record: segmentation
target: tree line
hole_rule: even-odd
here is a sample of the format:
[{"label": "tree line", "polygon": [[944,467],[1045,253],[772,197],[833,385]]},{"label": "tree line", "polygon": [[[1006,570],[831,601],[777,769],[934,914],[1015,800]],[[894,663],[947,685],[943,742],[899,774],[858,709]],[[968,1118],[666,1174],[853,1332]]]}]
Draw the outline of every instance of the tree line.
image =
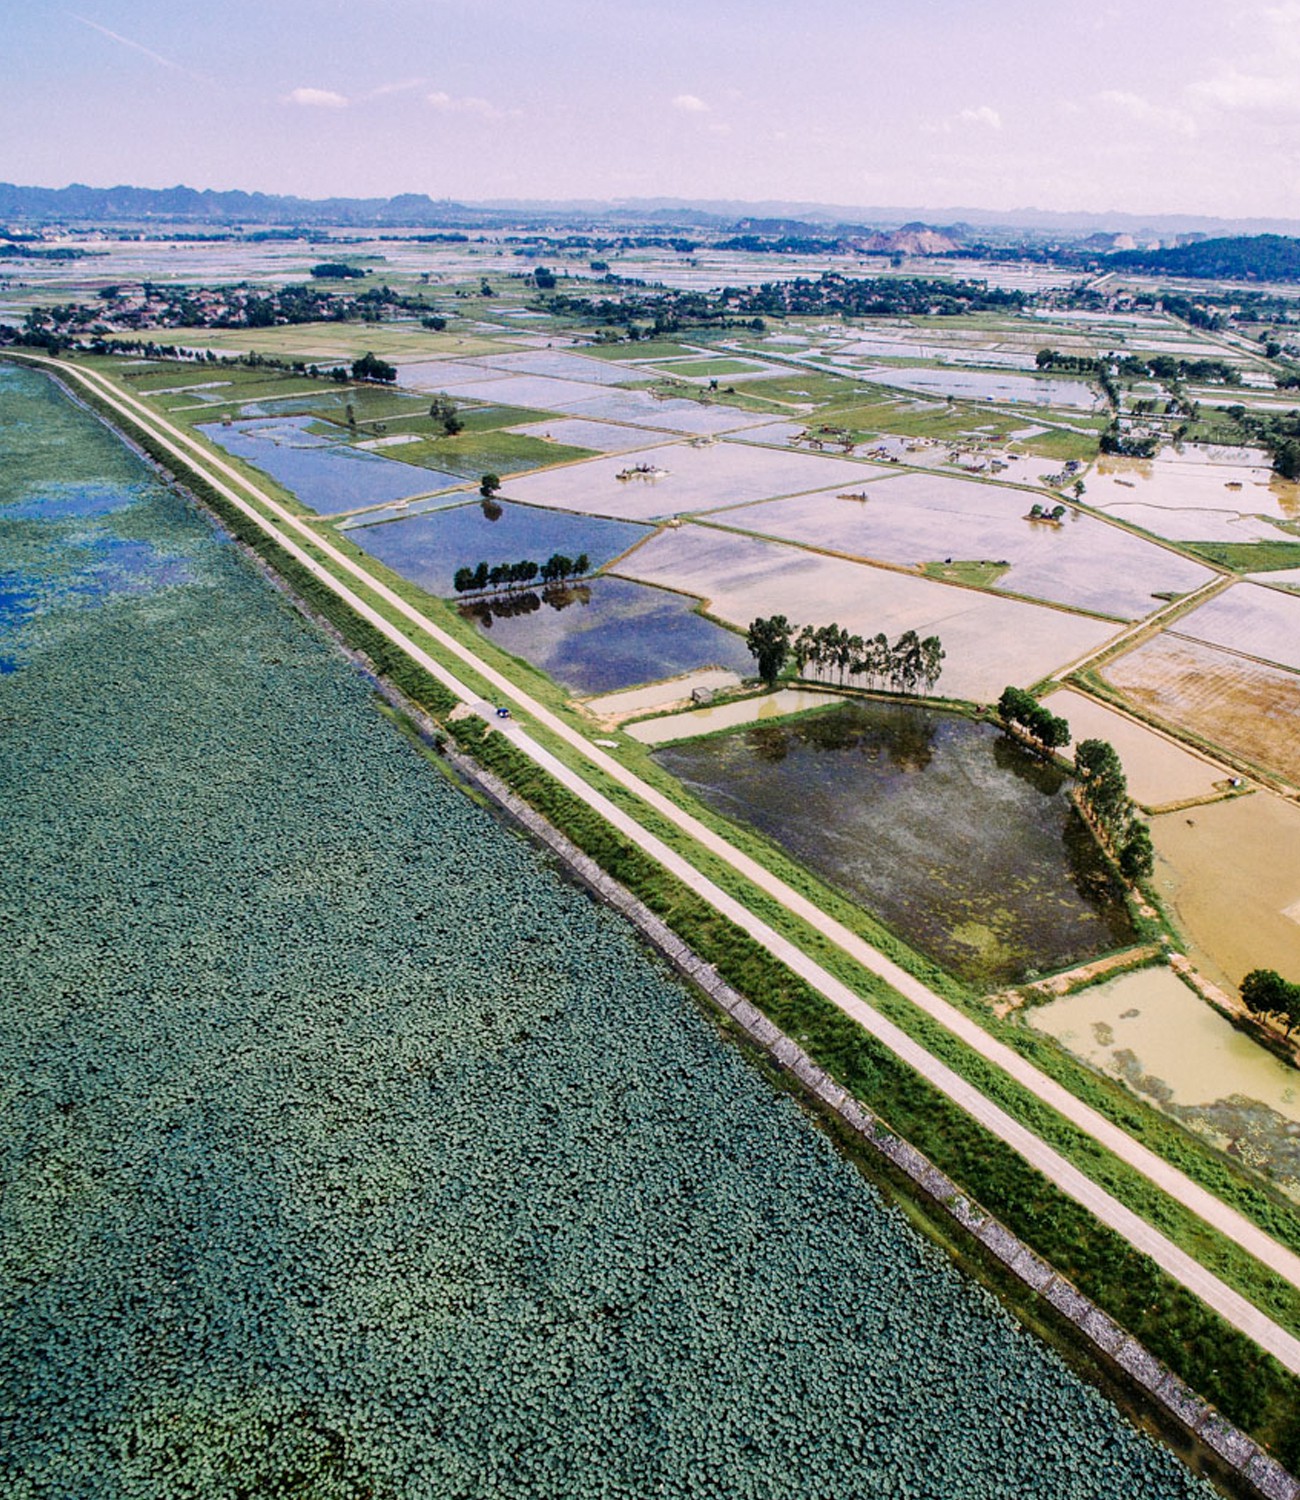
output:
[{"label": "tree line", "polygon": [[914,630],[905,631],[892,646],[883,632],[868,640],[835,624],[796,627],[783,615],[756,618],[747,631],[746,644],[755,660],[759,676],[768,687],[773,687],[791,659],[799,676],[805,676],[811,666],[817,674],[836,673],[842,686],[850,678],[865,678],[872,687],[887,683],[896,691],[913,693],[922,682],[930,692],[941,674],[945,653],[937,635],[921,639]]},{"label": "tree line", "polygon": [[[1075,751],[1074,766],[1079,798],[1114,851],[1121,872],[1130,881],[1148,878],[1154,869],[1154,852],[1148,825],[1134,814],[1125,775],[1118,755],[1110,744],[1097,738],[1081,741]],[[1068,745],[1072,736],[1068,721],[1052,713],[1029,692],[1009,685],[998,698],[998,712],[1005,725],[1017,727],[1047,755]]]},{"label": "tree line", "polygon": [[1063,353],[1051,348],[1041,348],[1034,359],[1039,370],[1084,374],[1100,378],[1105,373],[1113,372],[1122,378],[1139,379],[1152,378],[1167,382],[1186,380],[1201,383],[1241,384],[1241,373],[1236,367],[1223,360],[1212,359],[1182,360],[1163,354],[1144,359],[1131,354],[1110,353],[1102,356]]},{"label": "tree line", "polygon": [[574,559],[556,551],[542,564],[529,560],[491,565],[482,560],[474,569],[466,566],[457,569],[453,577],[453,584],[457,593],[475,593],[493,589],[512,588],[530,583],[539,578],[545,584],[562,583],[572,577],[581,577],[590,570],[590,560],[584,552]]}]

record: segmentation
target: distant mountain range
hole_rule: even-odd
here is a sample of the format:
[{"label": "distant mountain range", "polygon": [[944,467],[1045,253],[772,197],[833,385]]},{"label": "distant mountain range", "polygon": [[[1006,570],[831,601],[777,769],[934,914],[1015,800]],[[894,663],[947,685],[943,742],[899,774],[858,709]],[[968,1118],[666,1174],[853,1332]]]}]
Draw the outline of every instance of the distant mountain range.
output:
[{"label": "distant mountain range", "polygon": [[0,184],[0,223],[57,222],[81,225],[163,222],[180,224],[379,228],[433,228],[490,226],[525,221],[572,225],[597,220],[611,226],[654,223],[752,234],[825,235],[853,241],[856,249],[914,254],[939,253],[970,239],[1008,240],[1022,235],[1078,241],[1090,235],[1131,237],[1133,245],[1153,245],[1187,236],[1300,235],[1300,220],[1231,220],[1191,215],[1136,216],[1131,214],[1024,210],[859,208],[810,203],[691,200],[665,198],[598,201],[497,200],[477,203],[433,199],[422,193],[386,198],[305,198],[238,191],[198,190],[184,185],[160,190],[123,186],[96,189],[79,183],[58,189]]},{"label": "distant mountain range", "polygon": [[372,199],[337,198],[314,200],[239,191],[218,192],[181,186],[161,190],[121,186],[103,189],[77,184],[58,189],[0,184],[0,220],[101,224],[152,221],[218,224],[388,226],[439,226],[500,219],[500,213],[476,211],[458,203],[437,202],[419,193]]}]

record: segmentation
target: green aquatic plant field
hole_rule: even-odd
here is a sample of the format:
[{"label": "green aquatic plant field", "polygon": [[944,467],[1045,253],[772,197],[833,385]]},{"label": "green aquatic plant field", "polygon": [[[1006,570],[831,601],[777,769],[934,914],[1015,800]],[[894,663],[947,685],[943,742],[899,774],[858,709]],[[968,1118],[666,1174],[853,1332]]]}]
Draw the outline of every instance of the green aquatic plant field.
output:
[{"label": "green aquatic plant field", "polygon": [[[1180,1496],[1209,1492],[956,1273],[707,1022],[625,928],[426,763],[372,708],[367,686],[208,525],[33,375],[0,369],[0,415],[35,400],[42,421],[0,423],[5,560],[22,532],[23,605],[0,616],[5,869],[0,895],[0,1089],[0,1492],[14,1497],[263,1497],[906,1496]],[[167,566],[77,587],[119,535]],[[109,506],[69,517],[56,426]],[[57,590],[34,586],[62,558]],[[90,473],[100,443],[112,473]]]}]

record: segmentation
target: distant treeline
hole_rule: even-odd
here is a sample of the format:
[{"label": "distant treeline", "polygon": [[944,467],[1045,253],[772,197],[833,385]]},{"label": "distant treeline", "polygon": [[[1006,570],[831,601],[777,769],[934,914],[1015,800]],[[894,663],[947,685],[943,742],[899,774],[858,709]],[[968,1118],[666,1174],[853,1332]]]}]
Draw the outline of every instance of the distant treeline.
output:
[{"label": "distant treeline", "polygon": [[[1019,310],[1027,304],[1024,292],[990,287],[983,281],[924,278],[854,278],[830,272],[815,279],[800,278],[787,282],[762,283],[759,287],[726,287],[717,293],[631,286],[618,298],[607,295],[592,297],[568,293],[545,297],[539,307],[590,323],[643,329],[646,324],[655,335],[697,327],[745,326],[761,332],[768,317],[807,316],[871,317],[913,315],[951,316],[989,310]],[[608,275],[603,282],[610,286],[627,285]]]},{"label": "distant treeline", "polygon": [[1130,354],[1120,355],[1113,353],[1101,356],[1068,354],[1044,347],[1035,355],[1038,370],[1055,370],[1082,374],[1098,377],[1112,370],[1122,378],[1152,378],[1163,381],[1188,380],[1199,383],[1218,383],[1237,385],[1241,383],[1241,372],[1228,362],[1214,359],[1180,360],[1166,354],[1142,358]]},{"label": "distant treeline", "polygon": [[787,282],[765,283],[753,290],[724,290],[721,297],[731,310],[777,316],[814,316],[834,314],[850,317],[913,315],[952,315],[989,310],[1022,309],[1027,302],[1024,292],[990,287],[982,280],[945,280],[930,278],[853,278],[829,272],[816,279],[800,278]]},{"label": "distant treeline", "polygon": [[1105,256],[1106,267],[1196,278],[1246,280],[1300,280],[1300,239],[1271,234],[1207,239],[1170,248],[1116,252]]}]

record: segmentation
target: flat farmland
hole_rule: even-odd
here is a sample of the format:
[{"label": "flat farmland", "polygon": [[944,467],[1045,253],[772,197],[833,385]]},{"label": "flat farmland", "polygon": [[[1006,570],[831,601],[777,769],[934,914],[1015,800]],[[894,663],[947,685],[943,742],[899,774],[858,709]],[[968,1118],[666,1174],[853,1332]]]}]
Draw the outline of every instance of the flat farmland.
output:
[{"label": "flat farmland", "polygon": [[1241,544],[1281,540],[1283,536],[1275,526],[1253,515],[1236,511],[1191,508],[1181,509],[1136,503],[1116,502],[1104,506],[1104,513],[1118,521],[1140,528],[1156,536],[1172,542],[1196,543],[1201,542]]},{"label": "flat farmland", "polygon": [[1268,769],[1300,787],[1300,678],[1295,672],[1255,662],[1203,643],[1165,634],[1145,643],[1105,666],[1103,678],[1133,705],[1159,721],[1188,730],[1200,738]]},{"label": "flat farmland", "polygon": [[1300,597],[1251,582],[1239,582],[1178,621],[1176,629],[1180,635],[1300,671]]},{"label": "flat farmland", "polygon": [[[882,472],[879,468],[847,460],[726,443],[697,448],[686,444],[656,448],[651,453],[599,458],[552,475],[540,475],[511,482],[511,497],[535,504],[631,519],[678,515],[834,485],[858,487]],[[657,477],[618,479],[638,462],[654,464]]]},{"label": "flat farmland", "polygon": [[580,354],[548,350],[540,350],[487,356],[475,362],[488,368],[514,375],[529,375],[603,385],[616,385],[637,379],[636,373]]},{"label": "flat farmland", "polygon": [[952,559],[1002,561],[1011,565],[998,587],[1055,603],[1124,619],[1141,618],[1159,605],[1159,592],[1189,593],[1215,577],[1211,570],[1071,508],[1062,524],[1026,520],[1035,496],[1010,488],[932,474],[915,473],[877,479],[865,487],[852,485],[866,500],[845,500],[832,490],[727,511],[719,520],[755,533],[905,566]]},{"label": "flat farmland", "polygon": [[349,361],[371,351],[384,359],[424,359],[495,352],[510,346],[498,338],[490,340],[470,334],[434,333],[413,323],[393,324],[326,322],[257,329],[176,328],[167,330],[167,342],[192,348],[211,349],[236,354],[252,351],[315,362]]},{"label": "flat farmland", "polygon": [[596,396],[571,403],[559,409],[575,416],[626,423],[699,436],[718,435],[762,424],[770,419],[769,414],[675,397],[658,396],[643,390],[624,390],[611,388]]},{"label": "flat farmland", "polygon": [[643,428],[582,418],[557,417],[553,419],[532,422],[510,428],[515,434],[552,441],[557,444],[574,446],[600,453],[622,453],[641,448],[654,441],[654,435]]},{"label": "flat farmland", "polygon": [[1284,519],[1300,517],[1300,486],[1272,474],[1263,462],[1251,462],[1249,450],[1225,450],[1224,461],[1167,456],[1144,460],[1101,456],[1087,478],[1087,503],[1101,509],[1139,505],[1171,511],[1225,511]]},{"label": "flat farmland", "polygon": [[450,382],[483,381],[506,378],[509,372],[505,370],[497,370],[482,362],[464,358],[419,359],[398,361],[399,379],[402,386],[424,393],[443,391]]},{"label": "flat farmland", "polygon": [[1103,621],[815,553],[706,526],[689,524],[661,532],[617,565],[621,575],[698,595],[707,601],[711,613],[743,630],[757,617],[781,612],[798,625],[836,622],[851,632],[871,636],[882,631],[892,639],[908,629],[939,636],[947,653],[939,693],[991,702],[1009,682],[1026,686],[1102,644],[1117,628]]},{"label": "flat farmland", "polygon": [[1064,750],[1068,756],[1081,741],[1091,738],[1101,739],[1113,745],[1124,767],[1131,796],[1143,806],[1154,807],[1215,794],[1232,774],[1228,769],[1199,756],[1147,726],[1094,699],[1070,689],[1060,689],[1044,699],[1048,708],[1071,724],[1072,744]]},{"label": "flat farmland", "polygon": [[1266,792],[1154,818],[1150,827],[1158,856],[1156,886],[1172,908],[1196,966],[1222,985],[1234,989],[1248,971],[1261,966],[1292,976],[1300,971],[1300,806]]}]

